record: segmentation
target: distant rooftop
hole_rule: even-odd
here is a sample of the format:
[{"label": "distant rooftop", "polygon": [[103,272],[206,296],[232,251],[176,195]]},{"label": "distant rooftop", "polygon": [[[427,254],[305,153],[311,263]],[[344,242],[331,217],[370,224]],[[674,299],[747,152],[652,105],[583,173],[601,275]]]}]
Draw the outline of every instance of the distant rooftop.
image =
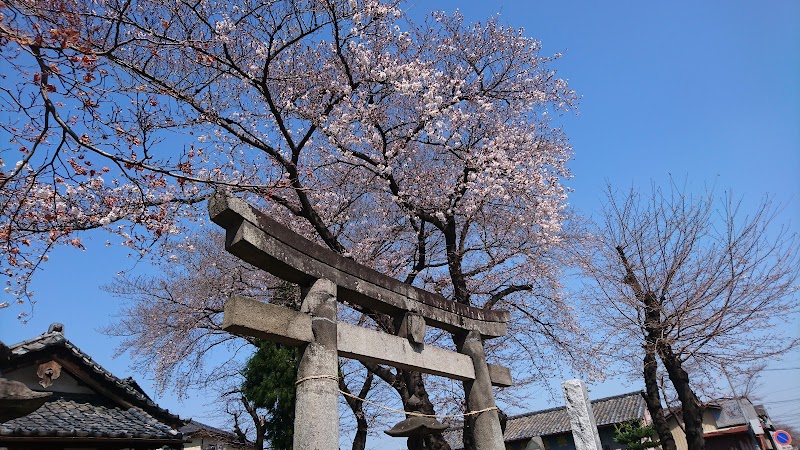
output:
[{"label": "distant rooftop", "polygon": [[[504,442],[511,442],[541,436],[554,435],[571,431],[570,421],[565,407],[562,406],[513,416],[509,416],[504,435]],[[590,401],[598,427],[611,425],[634,419],[643,418],[646,408],[644,399],[640,391],[628,393]],[[462,429],[460,425],[449,429],[444,436],[453,448],[462,448]]]},{"label": "distant rooftop", "polygon": [[185,434],[190,435],[197,433],[204,433],[227,439],[233,441],[238,441],[238,437],[235,433],[211,426],[191,419],[187,424],[180,428],[180,431]]}]

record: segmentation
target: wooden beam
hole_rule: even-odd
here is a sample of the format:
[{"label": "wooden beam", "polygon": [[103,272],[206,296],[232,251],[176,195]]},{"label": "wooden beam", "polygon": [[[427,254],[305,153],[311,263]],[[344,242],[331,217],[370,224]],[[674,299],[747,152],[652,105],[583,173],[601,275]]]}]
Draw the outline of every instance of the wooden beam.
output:
[{"label": "wooden beam", "polygon": [[288,281],[300,284],[308,284],[316,279],[327,278],[339,286],[339,300],[396,316],[411,312],[423,316],[428,324],[454,333],[475,330],[485,338],[499,337],[507,333],[508,311],[486,310],[457,303],[435,294],[401,282],[355,262],[300,236],[241,200],[226,196],[216,196],[209,201],[210,219],[227,230],[226,247],[228,251],[245,261]]},{"label": "wooden beam", "polygon": [[[337,329],[339,355],[345,357],[441,376],[462,381],[475,379],[475,374],[471,358],[459,353],[427,345],[414,345],[404,338],[340,322]],[[253,336],[290,345],[302,345],[312,341],[311,319],[309,315],[281,306],[265,303],[239,296],[233,296],[225,303],[223,325],[223,330],[242,336]],[[490,377],[493,385],[506,387],[513,385],[509,369],[501,366],[489,365]]]}]

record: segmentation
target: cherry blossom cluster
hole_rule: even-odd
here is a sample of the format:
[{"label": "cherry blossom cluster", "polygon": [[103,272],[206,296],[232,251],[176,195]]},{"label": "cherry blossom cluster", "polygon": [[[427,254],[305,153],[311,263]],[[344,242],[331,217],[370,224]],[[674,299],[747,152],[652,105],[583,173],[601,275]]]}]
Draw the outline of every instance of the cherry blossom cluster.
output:
[{"label": "cherry blossom cluster", "polygon": [[[0,129],[18,147],[3,156],[0,237],[9,289],[22,299],[31,275],[53,245],[81,245],[82,230],[105,229],[139,252],[159,247],[152,244],[176,238],[189,226],[206,220],[201,203],[216,190],[241,196],[315,241],[383,272],[469,305],[510,308],[522,331],[546,325],[570,334],[576,331],[559,291],[559,260],[567,235],[563,229],[571,147],[558,125],[560,115],[577,107],[577,96],[553,69],[558,56],[541,55],[541,44],[495,19],[469,25],[460,14],[433,13],[423,24],[408,20],[399,2],[315,0],[166,2],[155,0],[77,2],[73,0],[11,1],[0,4],[1,53],[11,69],[0,90],[0,107],[15,119]],[[162,260],[176,262],[177,254],[165,253]]]}]

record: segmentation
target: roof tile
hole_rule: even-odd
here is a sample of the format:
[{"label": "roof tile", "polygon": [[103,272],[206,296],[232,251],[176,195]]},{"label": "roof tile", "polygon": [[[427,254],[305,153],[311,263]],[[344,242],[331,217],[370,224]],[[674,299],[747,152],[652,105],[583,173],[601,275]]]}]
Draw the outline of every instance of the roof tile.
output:
[{"label": "roof tile", "polygon": [[66,437],[107,437],[125,439],[138,438],[182,441],[182,433],[160,422],[138,407],[123,409],[102,397],[95,395],[58,393],[37,410],[26,416],[10,420],[0,425],[0,439],[4,436],[18,436],[41,437],[51,436]]},{"label": "roof tile", "polygon": [[[509,416],[504,435],[504,441],[509,442],[531,438],[537,436],[544,436],[562,433],[571,431],[571,427],[566,408],[562,406],[513,416]],[[598,427],[610,425],[629,420],[643,417],[645,409],[645,401],[640,391],[590,401]],[[445,433],[446,440],[450,443],[453,448],[462,448],[461,424],[452,428]]]},{"label": "roof tile", "polygon": [[131,378],[121,379],[113,375],[67,339],[61,331],[49,331],[34,338],[11,345],[9,349],[13,358],[54,347],[64,347],[70,352],[90,370],[99,375],[107,382],[122,390],[128,395],[141,402],[145,408],[149,408],[175,421],[180,421],[179,417],[160,407],[147,396]]}]

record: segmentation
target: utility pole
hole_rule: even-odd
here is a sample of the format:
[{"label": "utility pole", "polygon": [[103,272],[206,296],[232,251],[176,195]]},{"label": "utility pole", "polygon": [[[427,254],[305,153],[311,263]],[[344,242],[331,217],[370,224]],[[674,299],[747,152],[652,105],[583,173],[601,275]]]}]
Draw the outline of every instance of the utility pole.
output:
[{"label": "utility pole", "polygon": [[[749,427],[756,445],[758,447],[763,450],[767,450],[766,442],[764,437],[765,431],[758,417],[751,418],[745,411],[745,409],[742,405],[740,396],[736,394],[734,385],[724,365],[723,364],[722,369],[725,375],[738,408],[741,416]],[[761,434],[756,433],[757,430],[761,430]]]}]

